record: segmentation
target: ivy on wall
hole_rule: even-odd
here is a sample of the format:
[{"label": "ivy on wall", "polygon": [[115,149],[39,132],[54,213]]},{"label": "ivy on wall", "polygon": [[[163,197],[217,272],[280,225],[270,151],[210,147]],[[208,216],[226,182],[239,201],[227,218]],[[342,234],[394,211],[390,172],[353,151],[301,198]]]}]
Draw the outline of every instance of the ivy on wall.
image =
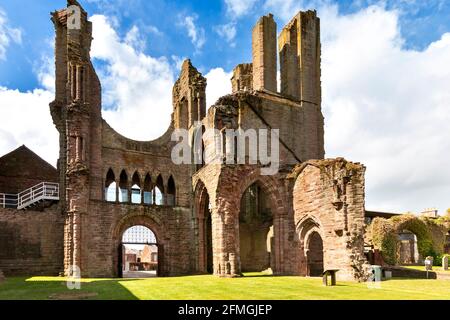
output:
[{"label": "ivy on wall", "polygon": [[387,219],[378,217],[373,220],[370,226],[370,231],[374,248],[380,250],[385,262],[391,265],[396,265],[399,260],[399,248],[400,244],[398,234],[406,230],[415,234],[417,238],[417,245],[419,253],[422,259],[428,256],[433,256],[437,260],[443,254],[445,242],[445,236],[448,230],[448,226],[438,220],[422,217],[418,217],[411,214],[404,214],[406,215],[397,216]]}]

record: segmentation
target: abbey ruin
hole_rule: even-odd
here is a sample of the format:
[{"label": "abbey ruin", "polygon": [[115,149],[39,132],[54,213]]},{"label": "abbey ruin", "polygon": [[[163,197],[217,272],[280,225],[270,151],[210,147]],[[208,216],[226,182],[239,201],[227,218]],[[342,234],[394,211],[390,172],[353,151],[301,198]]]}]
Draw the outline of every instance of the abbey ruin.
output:
[{"label": "abbey ruin", "polygon": [[[364,255],[365,206],[364,165],[341,159],[324,159],[324,120],[321,110],[321,60],[320,21],[315,11],[298,12],[277,36],[277,24],[271,14],[260,18],[252,30],[252,62],[240,64],[234,69],[231,93],[208,107],[205,94],[207,81],[189,60],[184,61],[179,77],[173,87],[173,110],[171,123],[166,133],[156,140],[143,142],[129,139],[119,134],[102,119],[101,84],[90,58],[93,25],[78,2],[71,0],[67,4],[81,7],[81,28],[68,28],[71,12],[66,8],[51,14],[55,32],[56,95],[50,106],[51,115],[61,138],[55,190],[44,184],[58,200],[47,199],[38,205],[21,203],[23,210],[0,208],[0,234],[5,240],[5,248],[0,256],[0,268],[6,274],[70,274],[75,266],[80,268],[82,277],[121,277],[124,232],[134,226],[144,226],[153,232],[158,250],[158,276],[169,276],[211,273],[223,277],[241,276],[243,272],[270,270],[276,275],[318,276],[326,269],[339,269],[338,280],[365,280],[368,263]],[[198,130],[216,129],[221,132],[227,129],[279,129],[280,152],[278,173],[274,175],[261,175],[262,164],[174,164],[170,154],[176,142],[171,139],[173,130],[185,128],[194,136]],[[204,140],[204,150],[217,143],[215,136]],[[277,89],[277,70],[281,76],[281,88]]]}]

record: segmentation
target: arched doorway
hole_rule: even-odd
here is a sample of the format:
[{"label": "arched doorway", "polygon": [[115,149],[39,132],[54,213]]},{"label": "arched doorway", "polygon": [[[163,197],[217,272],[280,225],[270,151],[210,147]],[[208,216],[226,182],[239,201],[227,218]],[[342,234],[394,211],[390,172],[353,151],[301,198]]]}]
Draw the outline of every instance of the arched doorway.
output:
[{"label": "arched doorway", "polygon": [[412,232],[408,230],[403,230],[398,233],[399,246],[398,250],[399,260],[400,265],[413,265],[419,263],[419,256],[417,240],[417,236]]},{"label": "arched doorway", "polygon": [[323,253],[323,243],[322,238],[317,231],[313,231],[309,236],[307,240],[307,249],[306,253],[307,263],[307,275],[314,277],[321,276],[324,270]]},{"label": "arched doorway", "polygon": [[268,270],[271,273],[274,269],[274,256],[273,258],[274,247],[273,216],[269,204],[269,200],[266,193],[258,183],[254,183],[246,189],[241,199],[240,205],[239,224],[239,238],[240,250],[241,272],[259,272]]},{"label": "arched doorway", "polygon": [[119,266],[119,277],[128,278],[141,278],[156,277],[158,274],[159,255],[158,244],[154,232],[148,227],[141,225],[135,225],[128,228],[123,232],[120,245],[119,246]]},{"label": "arched doorway", "polygon": [[206,188],[202,182],[199,182],[196,188],[196,195],[197,217],[199,232],[200,245],[199,246],[199,271],[204,272],[211,274],[214,272],[213,261],[213,252],[212,219],[210,199]]}]

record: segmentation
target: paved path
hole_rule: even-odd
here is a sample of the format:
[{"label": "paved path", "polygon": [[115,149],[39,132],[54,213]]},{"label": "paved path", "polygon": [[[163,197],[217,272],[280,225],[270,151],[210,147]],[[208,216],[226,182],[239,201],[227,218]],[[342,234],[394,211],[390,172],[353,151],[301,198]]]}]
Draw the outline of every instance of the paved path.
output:
[{"label": "paved path", "polygon": [[127,272],[123,272],[123,278],[147,278],[156,277],[156,271],[125,271]]}]

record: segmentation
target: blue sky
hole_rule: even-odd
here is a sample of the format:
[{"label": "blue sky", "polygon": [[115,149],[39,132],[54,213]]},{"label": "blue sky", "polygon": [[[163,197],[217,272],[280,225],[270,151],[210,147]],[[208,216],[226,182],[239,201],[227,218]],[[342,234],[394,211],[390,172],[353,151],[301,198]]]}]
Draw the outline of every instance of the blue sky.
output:
[{"label": "blue sky", "polygon": [[[116,31],[123,36],[134,25],[140,27],[144,34],[147,42],[145,52],[153,56],[168,56],[191,57],[195,65],[204,71],[218,66],[230,71],[238,63],[251,60],[251,49],[248,44],[251,38],[251,27],[259,16],[273,10],[273,8],[264,6],[264,1],[256,1],[249,11],[234,19],[235,13],[231,14],[225,1],[183,0],[179,1],[165,0],[119,0],[113,1],[85,0],[81,2],[90,15],[103,14],[117,19]],[[22,29],[23,43],[11,45],[8,50],[8,62],[0,62],[0,85],[23,90],[30,90],[40,85],[35,72],[43,58],[51,54],[51,40],[53,36],[53,30],[49,17],[50,12],[65,6],[65,0],[0,0],[0,7],[7,15],[11,26]],[[353,13],[371,4],[381,3],[389,10],[395,9],[400,11],[400,27],[408,48],[422,49],[432,42],[437,40],[445,32],[450,31],[450,2],[445,0],[419,1],[404,0],[396,1],[346,0],[342,1],[316,1],[311,3],[298,1],[300,8],[315,8],[318,3],[330,3],[339,5],[339,13]],[[196,50],[184,28],[177,25],[180,15],[195,15],[197,27],[204,29],[206,42],[200,51]],[[236,21],[236,37],[232,40],[236,44],[234,48],[216,33],[215,26],[228,24]],[[158,28],[160,34],[145,28]],[[278,22],[280,29],[282,20]]]},{"label": "blue sky", "polygon": [[[450,207],[450,150],[450,32],[450,0],[399,0],[395,1],[359,0],[219,0],[215,1],[185,0],[80,0],[94,24],[94,38],[91,55],[103,87],[103,117],[121,134],[138,140],[151,140],[164,133],[170,120],[172,86],[177,76],[182,59],[189,57],[193,63],[208,79],[207,104],[211,105],[222,95],[229,93],[231,72],[234,66],[243,62],[251,62],[251,30],[258,17],[270,12],[274,14],[279,30],[298,10],[316,9],[321,19],[323,110],[325,121],[325,148],[327,157],[342,157],[367,165],[366,180],[367,209],[418,213],[427,207],[437,207],[442,212]],[[4,154],[25,143],[42,157],[55,165],[58,152],[58,138],[47,107],[54,97],[53,44],[54,32],[49,13],[66,6],[64,0],[0,0],[0,154]]]}]

